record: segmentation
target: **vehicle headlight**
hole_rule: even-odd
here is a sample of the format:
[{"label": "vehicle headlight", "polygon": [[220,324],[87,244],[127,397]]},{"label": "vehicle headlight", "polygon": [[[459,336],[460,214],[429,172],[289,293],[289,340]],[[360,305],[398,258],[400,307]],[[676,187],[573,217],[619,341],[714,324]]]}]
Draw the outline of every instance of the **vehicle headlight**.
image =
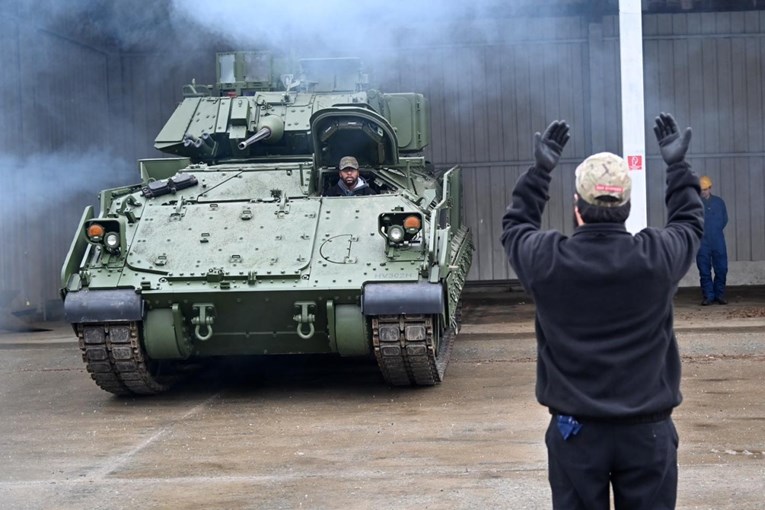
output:
[{"label": "vehicle headlight", "polygon": [[104,239],[104,243],[107,249],[111,252],[116,251],[119,247],[120,241],[118,233],[114,232],[110,232],[105,235]]},{"label": "vehicle headlight", "polygon": [[402,207],[397,207],[391,211],[380,214],[378,218],[378,230],[387,241],[389,245],[399,247],[417,242],[423,227],[423,220],[421,212],[405,212]]},{"label": "vehicle headlight", "polygon": [[126,241],[124,238],[124,227],[122,220],[117,218],[99,218],[87,221],[84,227],[84,233],[88,242],[94,245],[102,247],[110,253],[116,255],[119,253]]},{"label": "vehicle headlight", "polygon": [[393,225],[387,229],[387,234],[390,241],[397,244],[403,242],[405,237],[405,232],[403,227],[398,225]]}]

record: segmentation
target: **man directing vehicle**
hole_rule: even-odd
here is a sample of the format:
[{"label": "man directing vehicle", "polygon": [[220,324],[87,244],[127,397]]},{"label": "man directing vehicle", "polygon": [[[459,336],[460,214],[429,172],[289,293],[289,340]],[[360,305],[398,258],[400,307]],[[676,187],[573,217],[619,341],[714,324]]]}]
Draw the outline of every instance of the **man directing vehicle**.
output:
[{"label": "man directing vehicle", "polygon": [[538,351],[536,397],[553,415],[546,433],[553,509],[609,509],[609,484],[613,489],[616,510],[674,509],[677,490],[677,435],[670,413],[680,402],[680,358],[672,324],[673,298],[679,282],[694,260],[703,230],[703,209],[699,193],[699,181],[684,158],[692,135],[689,127],[681,135],[672,116],[663,113],[655,120],[655,132],[666,169],[668,220],[664,228],[647,228],[632,236],[624,226],[630,210],[631,179],[625,160],[611,153],[598,153],[584,160],[576,170],[575,218],[578,226],[570,237],[556,231],[539,231],[553,171],[569,138],[569,126],[563,121],[552,122],[543,135],[535,134],[535,164],[519,178],[503,220],[502,241],[510,262],[524,288],[535,300]]}]

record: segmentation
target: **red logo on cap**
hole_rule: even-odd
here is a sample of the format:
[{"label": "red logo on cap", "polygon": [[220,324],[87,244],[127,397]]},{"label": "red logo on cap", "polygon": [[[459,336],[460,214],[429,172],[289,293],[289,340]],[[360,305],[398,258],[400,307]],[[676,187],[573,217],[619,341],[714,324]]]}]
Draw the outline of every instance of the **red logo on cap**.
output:
[{"label": "red logo on cap", "polygon": [[623,187],[617,186],[599,184],[594,187],[598,191],[603,191],[609,193],[623,193],[624,190]]}]

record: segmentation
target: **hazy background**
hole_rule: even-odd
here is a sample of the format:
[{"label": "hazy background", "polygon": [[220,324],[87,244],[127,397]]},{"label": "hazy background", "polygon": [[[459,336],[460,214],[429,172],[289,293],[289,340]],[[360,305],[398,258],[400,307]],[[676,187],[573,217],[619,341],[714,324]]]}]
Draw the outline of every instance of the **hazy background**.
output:
[{"label": "hazy background", "polygon": [[[466,198],[465,216],[479,245],[470,280],[491,281],[514,278],[497,243],[499,220],[515,178],[530,163],[532,134],[557,117],[572,122],[572,141],[565,153],[561,174],[555,177],[545,227],[570,229],[571,172],[576,163],[596,150],[620,151],[620,136],[617,0],[537,0],[454,2],[419,1],[379,3],[338,0],[306,2],[167,0],[114,1],[110,0],[6,0],[0,4],[0,121],[0,172],[6,192],[0,203],[0,308],[12,299],[14,308],[42,312],[58,304],[59,270],[85,205],[95,204],[98,190],[138,181],[137,159],[163,156],[152,148],[154,138],[181,98],[181,87],[195,77],[199,84],[215,81],[215,51],[268,49],[305,57],[360,56],[374,84],[387,91],[423,91],[431,101],[432,142],[425,155],[439,166],[462,164]],[[694,126],[693,158],[697,169],[712,176],[718,190],[728,198],[733,220],[728,237],[731,260],[751,264],[765,259],[762,159],[765,154],[763,71],[765,21],[759,0],[716,2],[706,0],[644,1],[646,103],[648,121],[659,109],[675,112],[680,122]],[[660,224],[664,219],[663,179],[659,171],[649,174],[649,223]],[[646,134],[649,171],[656,162],[651,131]]]}]

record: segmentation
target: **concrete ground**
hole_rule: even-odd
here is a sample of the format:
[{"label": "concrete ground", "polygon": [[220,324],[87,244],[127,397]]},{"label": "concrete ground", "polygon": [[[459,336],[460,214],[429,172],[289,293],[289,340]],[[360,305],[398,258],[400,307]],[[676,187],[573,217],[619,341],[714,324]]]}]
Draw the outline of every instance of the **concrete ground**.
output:
[{"label": "concrete ground", "polygon": [[[15,509],[145,508],[390,509],[550,509],[543,436],[549,415],[534,399],[535,347],[533,336],[533,306],[520,291],[494,287],[466,291],[463,329],[457,340],[445,383],[429,389],[392,389],[383,384],[373,363],[308,358],[260,361],[223,360],[169,393],[151,398],[116,398],[98,388],[86,373],[70,327],[48,322],[37,332],[0,332],[0,507]],[[729,306],[699,307],[697,291],[681,291],[676,298],[676,324],[684,365],[683,393],[686,399],[674,414],[680,437],[680,477],[678,509],[763,509],[765,462],[765,288],[731,289]]]}]

